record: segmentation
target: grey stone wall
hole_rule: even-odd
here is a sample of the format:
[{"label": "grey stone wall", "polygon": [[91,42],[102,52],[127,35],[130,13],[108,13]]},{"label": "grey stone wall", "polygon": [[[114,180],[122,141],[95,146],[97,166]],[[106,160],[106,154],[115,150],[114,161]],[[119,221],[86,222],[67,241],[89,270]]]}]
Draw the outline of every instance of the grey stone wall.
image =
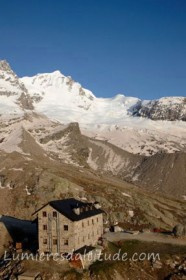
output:
[{"label": "grey stone wall", "polygon": [[[39,251],[40,253],[44,252],[55,253],[64,253],[71,252],[80,248],[86,245],[95,245],[98,239],[103,233],[103,215],[101,214],[88,218],[78,221],[73,222],[54,209],[49,205],[48,205],[42,209],[38,212],[38,225]],[[47,217],[43,216],[43,212],[46,212],[46,216]],[[57,214],[52,214],[55,212]]]}]

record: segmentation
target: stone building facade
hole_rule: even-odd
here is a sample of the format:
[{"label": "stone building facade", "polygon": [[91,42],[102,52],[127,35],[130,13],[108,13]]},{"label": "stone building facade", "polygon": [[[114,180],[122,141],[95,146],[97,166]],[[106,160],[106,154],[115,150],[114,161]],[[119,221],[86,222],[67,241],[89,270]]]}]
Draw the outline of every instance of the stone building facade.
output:
[{"label": "stone building facade", "polygon": [[75,251],[81,248],[86,245],[89,246],[94,246],[97,242],[99,237],[101,237],[103,233],[103,212],[100,207],[99,203],[86,203],[73,199],[66,199],[62,200],[52,201],[35,212],[38,216],[38,228],[39,250],[40,253],[67,253]]}]

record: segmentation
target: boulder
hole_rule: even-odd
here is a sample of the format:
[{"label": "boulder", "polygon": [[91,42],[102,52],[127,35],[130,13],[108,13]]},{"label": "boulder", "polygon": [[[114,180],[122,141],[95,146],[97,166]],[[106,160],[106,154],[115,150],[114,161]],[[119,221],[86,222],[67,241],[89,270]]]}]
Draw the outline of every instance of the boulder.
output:
[{"label": "boulder", "polygon": [[177,237],[179,237],[186,236],[186,225],[179,224],[177,225],[173,228],[173,234]]}]

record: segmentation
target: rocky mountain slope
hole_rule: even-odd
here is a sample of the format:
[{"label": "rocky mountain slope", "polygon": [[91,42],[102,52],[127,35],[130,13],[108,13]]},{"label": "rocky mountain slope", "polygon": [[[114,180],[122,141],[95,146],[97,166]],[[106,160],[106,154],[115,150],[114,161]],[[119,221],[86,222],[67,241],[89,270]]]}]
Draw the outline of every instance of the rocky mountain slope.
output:
[{"label": "rocky mountain slope", "polygon": [[[38,208],[49,200],[67,197],[75,197],[79,199],[92,201],[99,200],[107,214],[105,216],[105,223],[113,222],[117,221],[124,225],[128,224],[131,226],[143,226],[141,225],[162,227],[170,229],[178,223],[183,223],[185,217],[186,203],[182,200],[178,200],[171,198],[162,197],[158,194],[153,194],[147,191],[141,190],[134,185],[123,180],[116,176],[112,176],[111,172],[95,171],[87,165],[77,166],[77,159],[83,163],[87,162],[83,158],[79,159],[75,157],[71,158],[76,164],[66,164],[62,158],[58,158],[56,154],[47,149],[39,141],[35,140],[30,131],[26,129],[26,124],[22,131],[22,138],[18,145],[19,151],[10,152],[2,151],[0,153],[1,162],[0,163],[0,203],[0,214],[15,216],[22,218],[31,218],[32,213]],[[74,132],[71,124],[67,130]],[[124,173],[128,170],[123,168]],[[57,137],[55,133],[53,137]],[[77,126],[74,130],[77,131]]]},{"label": "rocky mountain slope", "polygon": [[[185,157],[186,153],[171,153],[173,154],[160,153],[149,157],[133,154],[125,151],[103,140],[99,140],[85,136],[81,132],[78,123],[62,124],[58,122],[49,120],[45,115],[41,115],[33,112],[27,112],[23,115],[13,119],[5,119],[0,116],[0,150],[8,155],[16,153],[30,161],[35,160],[54,161],[81,169],[82,173],[84,168],[101,176],[114,176],[122,180],[130,182],[133,184],[144,187],[152,192],[163,192],[164,194],[176,196],[183,200],[186,196],[185,187],[185,172],[186,166]],[[19,167],[14,170],[14,168],[10,169],[10,173],[20,173],[22,167]],[[7,180],[6,184],[10,185],[16,185],[16,182]],[[1,183],[4,184],[3,174],[4,168],[0,172],[2,178]]]},{"label": "rocky mountain slope", "polygon": [[[185,181],[186,122],[184,122],[185,99],[180,97],[159,100],[158,104],[148,116],[142,117],[143,106],[149,107],[152,102],[143,102],[139,99],[118,95],[112,99],[97,98],[88,90],[84,89],[81,85],[57,71],[47,74],[39,74],[33,77],[18,78],[6,61],[0,61],[0,151],[1,155],[0,178],[0,187],[2,204],[7,206],[8,200],[12,201],[12,205],[16,204],[19,195],[20,209],[28,208],[30,212],[41,203],[54,197],[58,198],[62,195],[80,195],[81,191],[85,192],[86,185],[86,196],[98,193],[97,200],[101,197],[102,186],[104,186],[104,193],[108,193],[108,206],[115,202],[120,207],[124,202],[135,210],[140,209],[139,215],[143,216],[142,221],[146,215],[146,206],[150,201],[154,205],[158,197],[151,199],[148,191],[159,194],[174,196],[182,200],[179,205],[175,202],[173,211],[181,218],[182,204],[186,198]],[[172,224],[171,203],[165,197],[167,207],[170,211],[170,220],[165,222],[165,209],[159,214],[160,201],[152,210],[155,214],[144,222],[158,222],[158,216],[168,225]],[[167,111],[175,111],[175,105],[177,109],[174,121],[167,121]],[[165,120],[152,120],[157,114],[157,107]],[[118,191],[116,198],[112,201],[113,191],[120,187],[123,188],[122,194]],[[137,189],[134,184],[146,190],[145,194]],[[133,205],[128,198],[136,196]],[[128,194],[128,190],[136,189],[132,194]],[[7,207],[3,206],[0,211],[4,212]],[[125,186],[130,186],[125,195]],[[40,201],[40,197],[44,192],[44,198]],[[143,206],[138,200],[145,201]],[[179,220],[176,216],[175,221]]]},{"label": "rocky mountain slope", "polygon": [[179,120],[186,121],[186,97],[168,97],[166,98],[162,98],[158,100],[155,100],[147,102],[142,102],[137,112],[134,113],[138,115],[139,116],[140,116],[149,118],[153,120],[167,120],[172,121]]},{"label": "rocky mountain slope", "polygon": [[161,154],[157,154],[151,157],[147,157],[135,171],[133,175],[132,181],[136,184],[144,187],[152,192],[159,192],[181,198],[186,199],[186,153],[176,152],[178,153],[165,154],[165,153]]}]

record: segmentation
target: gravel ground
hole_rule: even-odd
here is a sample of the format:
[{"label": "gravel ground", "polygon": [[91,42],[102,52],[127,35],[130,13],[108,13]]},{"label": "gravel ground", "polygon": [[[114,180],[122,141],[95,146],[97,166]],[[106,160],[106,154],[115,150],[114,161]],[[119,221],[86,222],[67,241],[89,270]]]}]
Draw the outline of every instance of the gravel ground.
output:
[{"label": "gravel ground", "polygon": [[113,233],[114,232],[109,232],[105,234],[104,233],[104,238],[105,238],[109,241],[114,242],[112,241],[129,240],[137,240],[141,241],[154,242],[170,244],[185,246],[186,246],[186,238],[180,239],[176,238],[172,236],[159,233],[151,233],[153,232],[146,233],[132,234],[123,232],[119,232]]}]

